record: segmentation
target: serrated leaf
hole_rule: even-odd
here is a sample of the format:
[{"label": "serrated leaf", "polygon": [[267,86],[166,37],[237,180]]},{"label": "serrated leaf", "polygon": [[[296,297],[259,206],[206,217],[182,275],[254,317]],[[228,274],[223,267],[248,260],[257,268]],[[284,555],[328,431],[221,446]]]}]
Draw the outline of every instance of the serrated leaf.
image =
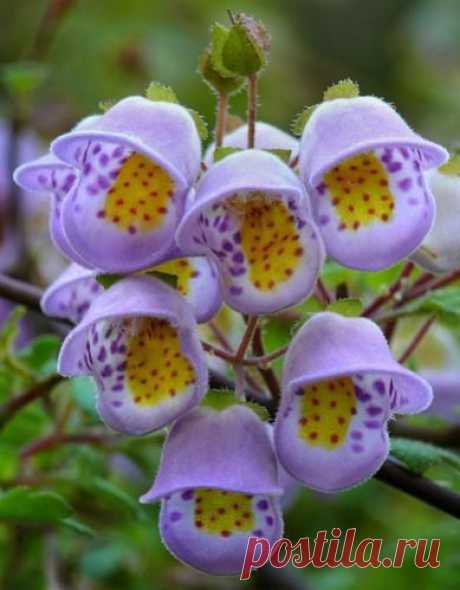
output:
[{"label": "serrated leaf", "polygon": [[460,154],[455,152],[450,155],[448,162],[439,167],[439,171],[446,175],[453,176],[460,176]]},{"label": "serrated leaf", "polygon": [[210,58],[213,69],[223,78],[235,78],[235,73],[227,69],[223,63],[222,52],[229,33],[229,29],[219,23],[215,23],[211,29],[211,37]]},{"label": "serrated leaf", "polygon": [[192,108],[187,109],[189,113],[193,119],[198,132],[198,134],[201,140],[204,141],[208,138],[208,131],[207,124],[205,120],[201,114],[197,111]]},{"label": "serrated leaf", "polygon": [[178,99],[174,90],[170,87],[159,82],[152,81],[147,88],[145,92],[145,95],[149,100],[166,102],[179,103]]},{"label": "serrated leaf", "polygon": [[333,312],[348,317],[357,317],[361,315],[364,308],[362,303],[360,299],[354,298],[342,298],[344,299],[339,299],[331,303],[327,306],[327,311]]},{"label": "serrated leaf", "polygon": [[301,136],[307,123],[314,111],[318,105],[316,104],[309,106],[305,107],[294,119],[291,125],[291,129],[294,134],[298,136]]},{"label": "serrated leaf", "polygon": [[231,27],[224,44],[222,51],[222,61],[224,68],[238,75],[246,77],[257,73],[266,63],[264,52],[252,38],[241,24],[236,24]]},{"label": "serrated leaf", "polygon": [[274,155],[279,158],[285,163],[289,163],[291,156],[292,152],[290,149],[272,148],[273,149],[268,149],[262,150]]},{"label": "serrated leaf", "polygon": [[323,95],[323,101],[328,101],[341,98],[354,98],[359,96],[360,92],[359,85],[355,82],[348,78],[340,81],[328,87],[325,91]]},{"label": "serrated leaf", "polygon": [[101,111],[105,113],[106,112],[112,108],[117,102],[117,100],[115,99],[106,99],[99,101],[98,106]]},{"label": "serrated leaf", "polygon": [[217,162],[232,154],[239,152],[244,150],[241,148],[231,147],[227,147],[223,146],[225,147],[219,147],[214,150],[213,159],[214,162]]},{"label": "serrated leaf", "polygon": [[17,522],[29,524],[48,524],[55,523],[64,518],[69,517],[72,513],[72,509],[65,499],[57,493],[49,491],[38,491],[25,487],[20,486],[9,490],[0,495],[0,520]]},{"label": "serrated leaf", "polygon": [[221,75],[218,70],[214,67],[212,57],[211,49],[207,49],[203,53],[200,59],[198,70],[202,77],[209,87],[219,95],[229,96],[239,91],[243,86],[245,81],[243,77],[233,75],[229,72],[230,75],[226,76]]},{"label": "serrated leaf", "polygon": [[407,466],[410,470],[422,475],[432,468],[442,464],[446,465],[460,472],[460,458],[454,453],[446,449],[440,448],[430,444],[409,439],[397,438],[392,438],[391,443],[391,454]]},{"label": "serrated leaf", "polygon": [[224,389],[210,389],[202,402],[202,406],[211,408],[218,411],[222,411],[230,407],[237,405],[243,405],[257,414],[259,418],[266,422],[270,417],[266,408],[254,402],[243,402],[237,399],[233,391]]}]

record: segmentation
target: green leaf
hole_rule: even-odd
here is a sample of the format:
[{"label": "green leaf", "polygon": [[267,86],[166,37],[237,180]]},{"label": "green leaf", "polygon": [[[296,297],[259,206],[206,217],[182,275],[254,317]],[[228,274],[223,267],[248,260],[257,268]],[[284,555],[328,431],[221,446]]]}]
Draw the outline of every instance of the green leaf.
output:
[{"label": "green leaf", "polygon": [[270,42],[269,36],[264,26],[258,21],[241,13],[235,16],[235,22],[230,29],[223,45],[222,52],[222,62],[224,67],[234,73],[243,76],[249,76],[257,73],[266,65]]},{"label": "green leaf", "polygon": [[85,536],[94,537],[96,536],[96,531],[87,525],[76,518],[69,517],[60,520],[60,524],[73,531]]},{"label": "green leaf", "polygon": [[0,520],[18,522],[28,524],[49,524],[57,522],[71,515],[72,509],[64,498],[55,492],[47,491],[39,491],[33,490],[27,487],[16,487],[5,492],[0,495]]},{"label": "green leaf", "polygon": [[24,364],[38,377],[46,377],[56,372],[57,359],[61,343],[58,337],[51,335],[44,335],[35,339],[25,348],[18,354],[18,359]]},{"label": "green leaf", "polygon": [[431,313],[436,313],[440,319],[450,322],[458,322],[460,317],[460,286],[453,285],[442,289],[433,291],[429,293],[424,297],[416,300],[403,308],[404,313],[408,314]]},{"label": "green leaf", "polygon": [[233,79],[236,74],[224,66],[222,55],[224,46],[227,40],[229,32],[229,29],[219,23],[215,23],[211,29],[211,43],[210,54],[211,64],[213,68],[217,73],[217,74],[223,78],[228,78]]},{"label": "green leaf", "polygon": [[446,449],[440,448],[424,442],[400,438],[392,438],[391,443],[391,454],[407,466],[410,470],[422,475],[432,468],[444,464],[460,472],[460,457],[454,453]]},{"label": "green leaf", "polygon": [[298,136],[301,136],[307,123],[314,111],[318,106],[316,103],[315,105],[307,106],[296,116],[291,124],[291,129],[294,134]]},{"label": "green leaf", "polygon": [[208,130],[206,121],[200,113],[194,109],[188,108],[188,111],[194,121],[199,136],[202,141],[206,140],[208,136]]},{"label": "green leaf", "polygon": [[155,278],[176,289],[177,287],[178,279],[177,275],[163,272],[159,271],[151,270],[146,273],[146,274]]},{"label": "green leaf", "polygon": [[4,323],[0,332],[0,360],[4,359],[13,354],[14,344],[19,332],[19,323],[26,313],[26,308],[18,305],[10,314]]},{"label": "green leaf", "polygon": [[85,576],[92,579],[100,579],[105,578],[115,573],[119,568],[126,557],[126,547],[120,543],[108,543],[103,545],[93,546],[87,551],[83,555],[81,559],[81,569]]},{"label": "green leaf", "polygon": [[346,298],[340,299],[331,303],[327,306],[327,311],[334,312],[342,315],[348,317],[355,317],[360,316],[364,308],[362,303],[360,299],[354,298]]},{"label": "green leaf", "polygon": [[179,103],[178,99],[176,94],[172,88],[159,82],[152,81],[147,88],[145,92],[145,96],[150,100],[157,102],[158,101],[166,102]]},{"label": "green leaf", "polygon": [[202,402],[202,406],[211,408],[218,411],[222,411],[235,405],[242,405],[253,411],[255,413],[264,421],[269,420],[269,415],[265,407],[254,402],[242,402],[237,399],[233,391],[224,389],[210,389]]},{"label": "green leaf", "polygon": [[198,70],[202,77],[209,87],[219,95],[229,96],[239,91],[244,86],[244,78],[240,76],[229,75],[224,76],[214,67],[212,57],[212,49],[206,49],[203,53],[200,59]]},{"label": "green leaf", "polygon": [[217,162],[232,154],[242,151],[243,151],[242,148],[231,147],[227,147],[223,146],[225,147],[220,147],[214,150],[213,158],[214,162]]},{"label": "green leaf", "polygon": [[355,82],[348,78],[340,81],[328,87],[325,91],[323,95],[323,101],[328,101],[341,98],[354,98],[359,96],[360,92],[359,85]]},{"label": "green leaf", "polygon": [[141,519],[146,518],[146,514],[142,507],[135,498],[134,498],[122,489],[108,480],[100,478],[94,478],[91,482],[88,489],[99,494],[101,494],[116,507],[126,510],[134,516]]},{"label": "green leaf", "polygon": [[266,149],[263,151],[265,151],[272,154],[281,159],[284,163],[289,163],[291,157],[292,151],[288,149],[274,148],[270,149]]},{"label": "green leaf", "polygon": [[447,163],[443,164],[439,169],[441,173],[451,176],[460,176],[460,153],[453,152],[451,155]]},{"label": "green leaf", "polygon": [[125,275],[121,274],[101,274],[96,276],[97,281],[104,289],[108,289],[113,285],[125,277]]},{"label": "green leaf", "polygon": [[94,418],[100,419],[96,408],[96,403],[97,389],[94,381],[91,377],[74,377],[70,380],[71,386],[70,392],[77,405]]},{"label": "green leaf", "polygon": [[112,108],[118,101],[115,99],[107,99],[99,101],[98,106],[101,111],[105,113],[106,112]]}]

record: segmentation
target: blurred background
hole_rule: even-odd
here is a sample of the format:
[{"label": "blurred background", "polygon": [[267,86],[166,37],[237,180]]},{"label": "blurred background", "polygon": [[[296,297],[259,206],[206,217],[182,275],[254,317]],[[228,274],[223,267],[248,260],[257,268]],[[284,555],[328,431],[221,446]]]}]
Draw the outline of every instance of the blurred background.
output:
[{"label": "blurred background", "polygon": [[[0,204],[17,192],[9,180],[13,164],[41,153],[49,140],[73,126],[82,116],[99,111],[99,102],[142,93],[152,79],[172,86],[183,103],[201,112],[213,129],[215,98],[196,73],[199,55],[207,44],[210,25],[216,20],[226,23],[226,9],[243,10],[265,21],[273,37],[270,65],[261,79],[259,118],[288,130],[293,117],[306,105],[316,103],[327,85],[348,76],[358,82],[363,94],[374,94],[392,102],[419,132],[449,148],[458,144],[460,136],[460,2],[456,0],[252,0],[171,0],[167,2],[155,0],[0,0]],[[56,415],[65,416],[71,425],[97,427],[91,383],[81,380],[65,385],[51,412],[44,406],[30,407],[7,426],[0,439],[0,483],[6,490],[20,482],[60,494],[76,513],[56,522],[16,521],[0,514],[0,563],[5,588],[9,590],[95,590],[230,589],[242,585],[236,580],[205,577],[177,563],[162,546],[156,525],[157,507],[138,507],[136,500],[151,482],[159,457],[160,443],[154,436],[142,440],[118,441],[107,450],[94,445],[69,446],[34,455],[26,468],[17,457],[19,451],[36,438],[46,436]],[[279,578],[255,576],[252,587],[345,590],[361,587],[404,589],[416,584],[427,590],[454,590],[460,586],[460,528],[457,521],[379,483],[374,481],[341,495],[323,498],[304,490],[296,494],[287,513],[286,536],[294,540],[301,536],[314,536],[318,529],[357,527],[359,537],[383,537],[389,554],[397,538],[441,537],[441,568],[418,570],[408,561],[401,570],[342,568],[285,573]],[[6,206],[0,224],[0,242],[14,222],[21,233],[8,271],[44,287],[65,264],[51,249],[47,235],[47,203],[35,195]],[[50,337],[27,349],[23,360],[45,375],[51,371],[58,344]],[[274,321],[269,337],[273,349],[288,338],[289,328]],[[14,388],[7,370],[0,369],[0,396],[2,400]],[[241,93],[232,99],[232,112],[244,117],[245,95]],[[436,477],[460,488],[459,476],[440,470]],[[369,291],[379,290],[379,274],[364,284]],[[344,277],[332,269],[327,280],[336,285]]]}]

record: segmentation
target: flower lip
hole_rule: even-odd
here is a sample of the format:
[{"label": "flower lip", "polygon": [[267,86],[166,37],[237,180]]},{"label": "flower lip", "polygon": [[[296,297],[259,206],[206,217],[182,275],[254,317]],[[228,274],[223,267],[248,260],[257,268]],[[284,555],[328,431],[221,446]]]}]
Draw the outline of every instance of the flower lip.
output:
[{"label": "flower lip", "polygon": [[396,383],[396,390],[403,384],[411,388],[415,387],[421,389],[422,395],[419,403],[415,403],[404,409],[404,414],[418,413],[427,409],[431,404],[433,397],[432,388],[428,382],[423,378],[406,369],[394,360],[394,367],[361,364],[363,365],[350,366],[343,370],[332,369],[327,371],[310,374],[306,377],[299,377],[294,379],[286,385],[291,397],[298,388],[320,381],[359,374],[373,375],[392,375]]},{"label": "flower lip", "polygon": [[84,268],[74,263],[69,266],[45,291],[41,299],[40,305],[42,310],[46,315],[60,317],[66,317],[66,316],[58,314],[58,298],[63,289],[66,289],[83,280],[96,277],[97,273],[95,270]]},{"label": "flower lip", "polygon": [[[323,103],[316,109],[307,124],[301,141],[300,156],[301,160],[300,164],[301,174],[305,182],[311,186],[316,186],[321,180],[324,174],[341,161],[358,154],[389,145],[393,147],[406,147],[419,149],[423,152],[426,161],[421,163],[423,168],[437,167],[447,161],[448,153],[442,146],[422,138],[411,129],[394,109],[383,101],[374,97],[366,96],[349,99],[337,99]],[[329,136],[321,150],[313,155],[309,152],[318,147],[318,133]],[[340,132],[331,133],[338,120],[341,120]],[[351,119],[350,115],[353,115],[353,120],[343,122],[346,115]],[[329,119],[325,124],[320,119]],[[316,129],[322,123],[321,130]],[[306,163],[307,158],[313,160]]]},{"label": "flower lip", "polygon": [[13,176],[15,183],[25,190],[48,190],[39,182],[38,178],[40,171],[68,170],[70,172],[76,170],[73,166],[61,160],[53,154],[49,153],[30,162],[21,165],[14,171]]},{"label": "flower lip", "polygon": [[181,193],[187,189],[188,184],[182,173],[156,150],[140,140],[125,133],[97,131],[95,129],[86,131],[75,131],[64,134],[53,141],[51,145],[51,151],[59,158],[73,166],[77,167],[81,170],[81,164],[77,162],[70,152],[78,146],[86,142],[101,141],[117,145],[121,144],[129,147],[150,159],[156,164],[160,166],[172,177],[176,184],[176,194]]},{"label": "flower lip", "polygon": [[[197,188],[196,197],[180,223],[176,235],[176,241],[183,250],[189,253],[202,253],[203,249],[194,244],[191,228],[197,223],[197,219],[202,211],[217,203],[226,199],[239,192],[248,191],[260,192],[269,195],[281,194],[287,198],[292,197],[298,202],[303,201],[302,205],[307,215],[310,215],[310,208],[308,200],[303,188],[295,174],[275,155],[256,149],[252,149],[232,154],[212,166],[204,176]],[[241,163],[245,165],[241,175],[233,175],[233,170],[237,170]],[[221,183],[216,181],[221,173],[225,175]],[[266,176],[261,176],[261,168],[265,168]],[[220,186],[229,184],[228,188],[220,190]],[[250,164],[259,167],[257,171]]]},{"label": "flower lip", "polygon": [[[279,484],[276,457],[265,425],[253,411],[239,405],[235,405],[219,412],[208,408],[199,408],[192,410],[175,422],[165,444],[159,469],[152,487],[139,499],[143,504],[158,501],[172,493],[203,487],[231,492],[273,496],[277,497],[283,495],[283,490]],[[195,452],[184,454],[184,442],[188,443],[187,447]],[[198,440],[196,436],[197,428],[201,435]],[[251,445],[250,452],[245,452],[248,448],[247,443]]]},{"label": "flower lip", "polygon": [[[69,334],[62,345],[58,360],[58,369],[60,373],[66,376],[85,374],[78,365],[87,336],[88,331],[91,326],[101,320],[113,320],[125,318],[133,318],[152,317],[166,320],[180,333],[184,330],[193,329],[195,322],[192,312],[188,305],[176,291],[158,279],[142,276],[133,276],[120,281],[96,298],[84,318]],[[126,296],[126,291],[130,289],[134,290],[134,294],[131,298]],[[170,305],[165,305],[166,301]]]}]

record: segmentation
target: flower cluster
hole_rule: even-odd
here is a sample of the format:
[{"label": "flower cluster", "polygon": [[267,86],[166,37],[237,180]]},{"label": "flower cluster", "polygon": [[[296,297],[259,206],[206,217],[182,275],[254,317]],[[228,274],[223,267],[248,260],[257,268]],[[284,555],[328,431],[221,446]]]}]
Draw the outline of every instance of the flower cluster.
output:
[{"label": "flower cluster", "polygon": [[[413,254],[427,237],[435,216],[436,181],[425,172],[445,163],[445,149],[416,135],[390,105],[374,97],[356,97],[328,99],[314,109],[299,140],[263,122],[254,125],[255,145],[246,150],[249,126],[241,127],[223,139],[228,152],[218,160],[215,145],[209,148],[202,162],[201,143],[194,120],[187,109],[174,102],[137,97],[123,99],[101,115],[91,117],[53,142],[49,154],[16,170],[16,182],[29,190],[48,190],[54,197],[49,230],[56,245],[73,263],[46,292],[41,305],[48,315],[67,319],[76,325],[63,342],[58,369],[65,376],[92,375],[98,387],[97,407],[103,421],[118,432],[140,436],[170,426],[154,486],[142,497],[141,502],[161,501],[160,525],[163,541],[177,558],[201,570],[214,574],[234,574],[240,571],[249,535],[276,539],[282,535],[282,499],[292,481],[322,492],[338,492],[368,479],[379,469],[389,453],[387,423],[394,415],[424,411],[432,398],[430,383],[395,362],[380,327],[367,318],[342,316],[326,310],[316,314],[298,330],[285,355],[280,406],[273,424],[267,423],[239,398],[218,407],[206,401],[209,379],[206,354],[198,336],[197,324],[211,321],[223,304],[245,315],[250,327],[254,316],[273,313],[302,302],[314,291],[326,254],[346,267],[367,270],[383,269]],[[244,345],[231,360],[239,382],[244,381]],[[438,243],[434,226],[429,244]],[[287,163],[276,150],[288,152]]]}]

